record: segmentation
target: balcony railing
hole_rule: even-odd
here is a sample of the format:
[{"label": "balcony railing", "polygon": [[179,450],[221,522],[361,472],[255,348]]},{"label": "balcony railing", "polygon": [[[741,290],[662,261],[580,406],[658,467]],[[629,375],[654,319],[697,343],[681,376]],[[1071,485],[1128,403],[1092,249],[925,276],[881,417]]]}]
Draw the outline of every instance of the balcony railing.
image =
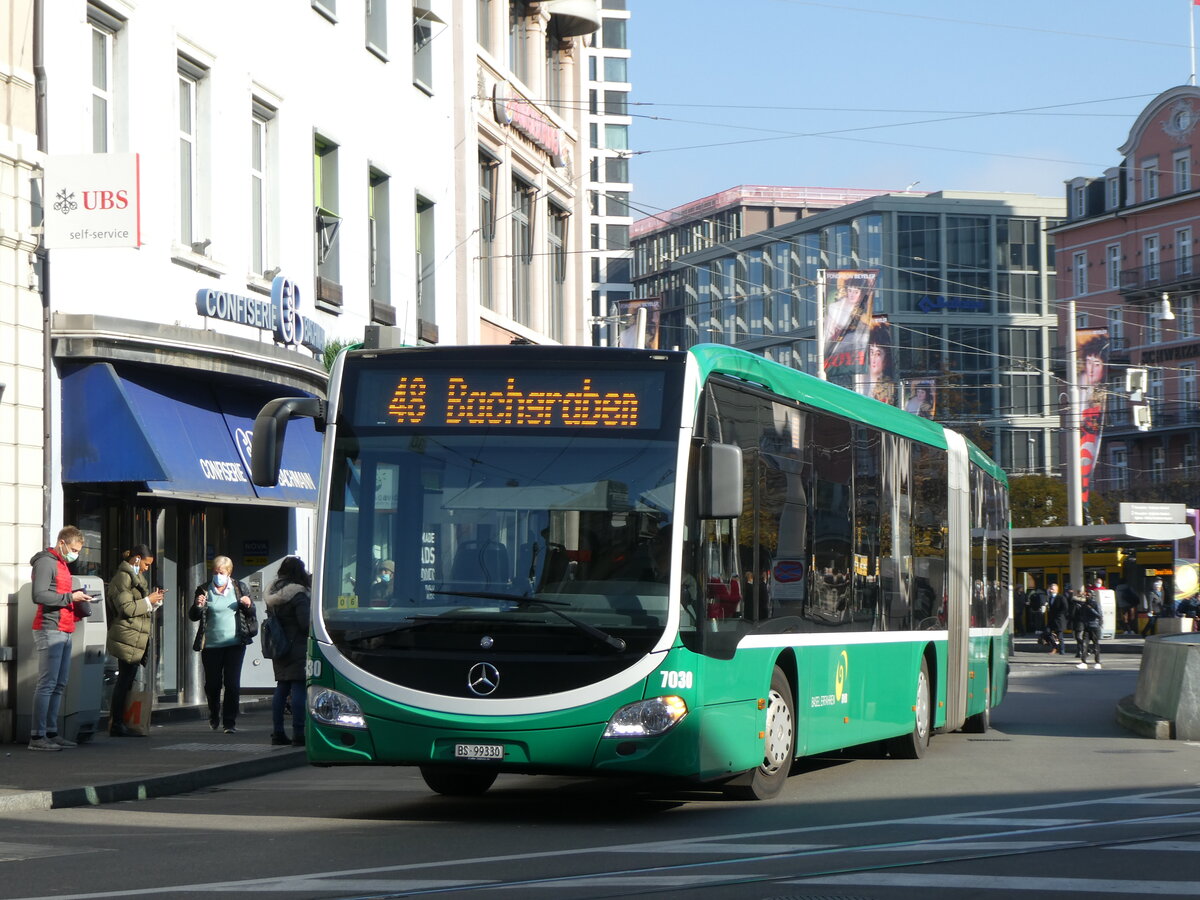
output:
[{"label": "balcony railing", "polygon": [[1153,291],[1196,288],[1200,283],[1200,256],[1193,255],[1184,257],[1162,261],[1156,264],[1133,269],[1121,270],[1120,275],[1120,294],[1136,294]]}]

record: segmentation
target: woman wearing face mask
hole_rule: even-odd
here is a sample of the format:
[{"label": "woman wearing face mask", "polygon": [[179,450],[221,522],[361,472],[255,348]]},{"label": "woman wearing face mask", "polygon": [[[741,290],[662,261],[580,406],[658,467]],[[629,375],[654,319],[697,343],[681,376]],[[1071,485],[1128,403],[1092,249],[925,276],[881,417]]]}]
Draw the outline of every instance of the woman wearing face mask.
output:
[{"label": "woman wearing face mask", "polygon": [[240,676],[245,649],[257,632],[257,622],[254,607],[245,584],[232,578],[233,562],[227,556],[218,556],[213,561],[213,578],[194,592],[194,601],[188,611],[189,620],[200,622],[192,648],[201,653],[209,712],[209,724],[214,731],[223,725],[225,734],[237,732],[235,725],[240,703]]},{"label": "woman wearing face mask", "polygon": [[151,591],[145,576],[154,559],[147,545],[137,544],[123,554],[125,558],[107,586],[106,603],[109,618],[106,652],[118,660],[118,673],[110,704],[110,735],[116,737],[138,737],[145,736],[129,729],[122,721],[122,714],[139,665],[144,664],[155,612],[163,602],[164,592],[161,587]]}]

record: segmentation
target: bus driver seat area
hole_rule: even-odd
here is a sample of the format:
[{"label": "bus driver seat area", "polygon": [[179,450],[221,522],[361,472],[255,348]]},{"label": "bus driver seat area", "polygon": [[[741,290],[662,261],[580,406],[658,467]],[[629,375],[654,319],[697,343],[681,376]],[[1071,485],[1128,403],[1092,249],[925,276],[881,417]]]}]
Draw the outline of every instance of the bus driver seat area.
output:
[{"label": "bus driver seat area", "polygon": [[451,579],[458,588],[467,590],[504,591],[509,590],[511,574],[508,549],[503,543],[489,539],[464,541],[456,551],[451,570]]}]

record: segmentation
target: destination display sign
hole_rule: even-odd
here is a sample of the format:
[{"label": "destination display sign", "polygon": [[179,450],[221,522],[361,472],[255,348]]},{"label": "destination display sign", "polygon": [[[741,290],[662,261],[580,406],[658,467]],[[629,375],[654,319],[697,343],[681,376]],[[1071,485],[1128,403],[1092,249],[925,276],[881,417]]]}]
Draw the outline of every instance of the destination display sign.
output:
[{"label": "destination display sign", "polygon": [[529,370],[432,367],[427,369],[367,370],[360,372],[353,423],[366,426],[419,426],[443,428],[499,427],[517,429],[579,428],[622,431],[660,428],[662,418],[664,379],[663,372],[591,369]]}]

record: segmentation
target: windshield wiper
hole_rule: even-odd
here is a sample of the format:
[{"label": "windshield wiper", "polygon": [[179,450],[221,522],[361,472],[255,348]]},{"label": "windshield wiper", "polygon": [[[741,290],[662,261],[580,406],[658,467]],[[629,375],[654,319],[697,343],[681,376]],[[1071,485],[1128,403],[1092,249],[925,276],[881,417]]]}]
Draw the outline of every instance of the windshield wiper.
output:
[{"label": "windshield wiper", "polygon": [[519,607],[537,606],[559,617],[587,635],[611,648],[616,652],[623,652],[627,645],[624,640],[561,611],[558,607],[570,607],[568,603],[509,593],[481,591],[477,592],[459,591],[432,591],[433,594],[470,597],[508,601],[514,603]]}]

